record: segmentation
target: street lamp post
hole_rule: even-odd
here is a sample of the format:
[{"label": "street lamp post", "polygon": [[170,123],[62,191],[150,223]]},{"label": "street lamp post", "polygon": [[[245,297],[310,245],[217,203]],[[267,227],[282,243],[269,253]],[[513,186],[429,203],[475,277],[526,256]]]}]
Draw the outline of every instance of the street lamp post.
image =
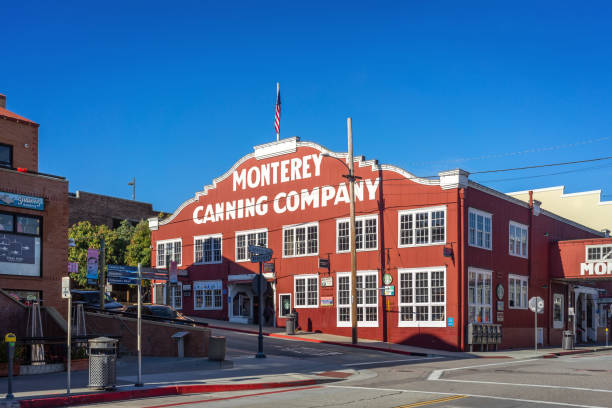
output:
[{"label": "street lamp post", "polygon": [[350,239],[351,261],[351,335],[352,344],[357,344],[358,340],[357,329],[357,306],[356,265],[356,242],[355,219],[355,201],[354,188],[355,180],[362,177],[354,176],[353,150],[352,127],[352,120],[349,116],[347,120],[348,146],[348,165],[341,161],[341,160],[326,153],[321,154],[326,157],[331,157],[341,162],[347,169],[350,174],[342,176],[349,180],[350,220]]}]

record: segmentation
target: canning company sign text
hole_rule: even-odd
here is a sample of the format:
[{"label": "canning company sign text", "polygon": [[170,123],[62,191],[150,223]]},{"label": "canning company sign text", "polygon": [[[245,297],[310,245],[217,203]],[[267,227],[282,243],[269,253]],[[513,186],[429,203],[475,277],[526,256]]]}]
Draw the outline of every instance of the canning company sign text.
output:
[{"label": "canning company sign text", "polygon": [[[277,193],[273,198],[266,195],[252,196],[234,200],[197,206],[193,213],[193,221],[198,224],[266,215],[272,210],[276,214],[333,206],[343,203],[349,203],[349,194],[347,185],[343,182],[337,185],[317,186],[310,189],[291,190]],[[232,175],[233,191],[256,190],[263,187],[318,177],[321,173],[322,156],[318,154],[312,154],[298,158],[294,158],[263,164],[245,169],[234,171]],[[355,201],[375,200],[379,182],[379,177],[373,180],[365,179],[355,183]]]}]

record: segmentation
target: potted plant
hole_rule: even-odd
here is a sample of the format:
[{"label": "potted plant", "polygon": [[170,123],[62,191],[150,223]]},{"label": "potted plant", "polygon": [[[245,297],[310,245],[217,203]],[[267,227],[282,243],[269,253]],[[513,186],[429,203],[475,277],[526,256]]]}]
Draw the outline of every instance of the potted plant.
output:
[{"label": "potted plant", "polygon": [[86,346],[82,344],[79,344],[72,347],[71,358],[71,371],[86,370],[88,369],[89,363]]}]

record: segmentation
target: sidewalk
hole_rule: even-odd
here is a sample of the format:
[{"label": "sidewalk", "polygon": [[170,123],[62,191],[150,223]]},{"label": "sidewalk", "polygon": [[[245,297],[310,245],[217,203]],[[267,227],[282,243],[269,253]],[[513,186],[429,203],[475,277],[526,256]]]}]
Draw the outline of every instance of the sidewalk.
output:
[{"label": "sidewalk", "polygon": [[[288,339],[296,341],[314,342],[381,351],[398,354],[422,356],[440,356],[452,358],[506,358],[519,359],[542,358],[553,358],[558,356],[612,350],[612,346],[608,347],[604,345],[578,345],[574,350],[565,350],[559,347],[548,347],[538,348],[537,352],[533,348],[525,349],[506,349],[495,351],[454,352],[399,344],[388,343],[376,340],[360,339],[357,345],[353,345],[350,337],[319,333],[299,331],[294,335],[285,335],[285,328],[277,328],[265,326],[262,331],[265,336]],[[189,316],[194,320],[207,324],[212,329],[233,331],[254,334],[258,334],[258,325],[235,323],[219,320]]]}]

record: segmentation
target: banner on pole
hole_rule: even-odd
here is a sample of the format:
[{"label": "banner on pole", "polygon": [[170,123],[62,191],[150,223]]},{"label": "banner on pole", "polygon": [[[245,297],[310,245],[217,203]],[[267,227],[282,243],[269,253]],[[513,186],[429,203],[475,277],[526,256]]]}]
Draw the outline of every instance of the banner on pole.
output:
[{"label": "banner on pole", "polygon": [[89,280],[98,280],[98,266],[99,250],[90,248],[87,252],[86,277]]}]

